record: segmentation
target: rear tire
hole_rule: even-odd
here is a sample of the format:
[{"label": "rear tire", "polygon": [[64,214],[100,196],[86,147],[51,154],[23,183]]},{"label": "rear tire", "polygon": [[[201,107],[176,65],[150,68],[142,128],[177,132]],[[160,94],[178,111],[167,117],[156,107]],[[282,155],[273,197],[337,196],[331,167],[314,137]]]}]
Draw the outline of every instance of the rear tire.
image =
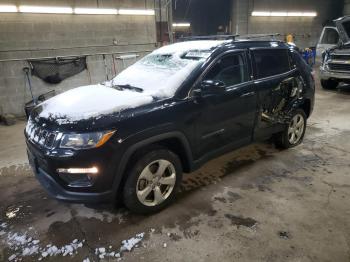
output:
[{"label": "rear tire", "polygon": [[337,81],[333,80],[321,80],[321,85],[323,88],[324,89],[330,90],[335,89],[338,85],[339,83]]},{"label": "rear tire", "polygon": [[182,167],[181,162],[178,156],[167,149],[159,148],[151,151],[136,158],[135,164],[126,175],[128,176],[123,189],[123,200],[126,207],[135,213],[142,214],[149,214],[158,212],[170,204],[174,200],[181,183],[182,177]]},{"label": "rear tire", "polygon": [[307,123],[307,117],[305,113],[302,109],[297,109],[293,114],[291,118],[291,120],[286,126],[283,132],[276,134],[275,139],[275,143],[278,148],[286,149],[294,147],[302,143],[305,134]]}]

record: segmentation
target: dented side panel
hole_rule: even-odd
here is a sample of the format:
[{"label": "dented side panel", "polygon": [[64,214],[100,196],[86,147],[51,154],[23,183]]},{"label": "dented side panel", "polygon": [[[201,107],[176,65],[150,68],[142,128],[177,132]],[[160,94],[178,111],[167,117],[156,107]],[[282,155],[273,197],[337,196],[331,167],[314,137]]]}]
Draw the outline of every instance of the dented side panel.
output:
[{"label": "dented side panel", "polygon": [[287,73],[261,80],[255,81],[255,85],[258,95],[259,104],[257,120],[255,128],[255,138],[271,133],[271,129],[281,128],[290,121],[294,109],[298,107],[303,103],[306,84],[305,82],[297,70],[293,70]]}]

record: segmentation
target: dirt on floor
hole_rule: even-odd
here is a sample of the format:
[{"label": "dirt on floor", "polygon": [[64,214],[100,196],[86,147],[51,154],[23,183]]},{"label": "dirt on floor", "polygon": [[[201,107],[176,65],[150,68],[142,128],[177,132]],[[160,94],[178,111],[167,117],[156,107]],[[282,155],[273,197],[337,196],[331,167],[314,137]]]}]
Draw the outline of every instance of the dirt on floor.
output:
[{"label": "dirt on floor", "polygon": [[350,123],[349,119],[350,105],[350,86],[334,91],[325,91],[317,88],[315,111],[309,121],[304,143],[292,150],[280,151],[269,143],[254,144],[211,161],[194,173],[185,175],[181,190],[174,204],[160,213],[150,216],[142,216],[131,214],[122,207],[115,208],[107,205],[91,206],[63,203],[49,198],[32,175],[26,160],[23,134],[24,122],[11,127],[0,126],[0,261],[35,261],[39,260],[54,261],[146,261],[322,261],[350,262]]}]

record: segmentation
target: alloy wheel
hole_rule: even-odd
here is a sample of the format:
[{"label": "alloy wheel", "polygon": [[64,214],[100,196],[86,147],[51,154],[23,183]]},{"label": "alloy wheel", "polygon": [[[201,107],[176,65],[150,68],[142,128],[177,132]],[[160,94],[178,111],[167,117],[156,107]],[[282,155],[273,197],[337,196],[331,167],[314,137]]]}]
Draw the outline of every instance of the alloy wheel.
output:
[{"label": "alloy wheel", "polygon": [[300,140],[302,138],[305,126],[305,124],[304,117],[300,114],[296,114],[292,119],[289,125],[288,132],[288,139],[290,144],[293,145],[297,144]]},{"label": "alloy wheel", "polygon": [[160,204],[166,200],[170,195],[174,189],[176,181],[176,173],[174,165],[170,162],[166,160],[156,160],[146,166],[141,173],[139,177],[137,182],[136,189],[138,199],[143,205],[148,206],[156,206]]}]

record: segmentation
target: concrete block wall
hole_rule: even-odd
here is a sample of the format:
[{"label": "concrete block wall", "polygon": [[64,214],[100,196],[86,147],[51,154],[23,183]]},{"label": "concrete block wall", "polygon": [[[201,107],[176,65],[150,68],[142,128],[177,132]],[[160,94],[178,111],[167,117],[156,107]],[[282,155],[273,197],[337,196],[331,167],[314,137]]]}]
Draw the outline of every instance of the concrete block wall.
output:
[{"label": "concrete block wall", "polygon": [[[106,15],[24,14],[16,13],[8,14],[0,13],[0,114],[11,113],[20,116],[24,114],[23,105],[31,99],[27,82],[24,76],[23,68],[28,66],[27,60],[48,57],[71,56],[87,55],[87,61],[88,69],[55,85],[49,84],[34,76],[31,77],[34,95],[38,95],[53,90],[59,93],[78,86],[98,83],[107,79],[104,59],[102,54],[105,54],[108,78],[110,79],[127,65],[136,61],[132,59],[124,62],[116,57],[123,53],[136,53],[140,58],[156,47],[156,39],[155,16]],[[51,6],[97,7],[95,0],[79,0],[71,1],[67,0],[55,1],[50,0],[20,1],[0,1],[0,4],[21,4]],[[123,8],[154,9],[153,0],[99,0],[99,8]]]},{"label": "concrete block wall", "polygon": [[[282,35],[291,34],[296,35],[295,41],[298,46],[302,48],[313,46],[315,46],[318,40],[324,24],[342,15],[342,7],[340,1],[328,0],[311,0],[307,1],[303,0],[286,0],[282,1],[276,0],[233,0],[233,10],[232,14],[233,28],[233,33],[237,33],[242,35],[247,34],[278,33]],[[316,11],[318,15],[314,18],[306,17],[252,17],[251,15],[252,11]]]},{"label": "concrete block wall", "polygon": [[344,2],[343,15],[350,15],[350,0],[344,0]]}]

